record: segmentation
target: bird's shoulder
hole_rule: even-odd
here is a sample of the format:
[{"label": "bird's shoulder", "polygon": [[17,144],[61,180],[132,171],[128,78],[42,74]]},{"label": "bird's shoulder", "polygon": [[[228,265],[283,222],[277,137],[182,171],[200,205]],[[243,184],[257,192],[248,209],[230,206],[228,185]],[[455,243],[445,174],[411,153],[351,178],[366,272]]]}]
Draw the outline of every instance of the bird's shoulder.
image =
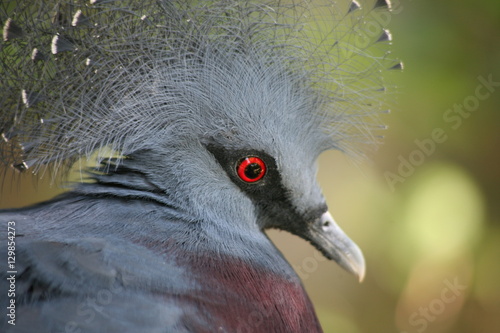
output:
[{"label": "bird's shoulder", "polygon": [[7,258],[0,263],[1,290],[10,291],[7,298],[2,298],[2,308],[10,307],[15,309],[12,316],[2,316],[0,327],[7,327],[9,332],[31,332],[35,326],[38,332],[149,332],[182,331],[182,319],[191,309],[185,307],[181,309],[168,295],[187,293],[190,288],[182,268],[142,247],[120,239],[92,237],[84,237],[63,239],[50,237],[50,230],[46,230],[44,237],[38,237],[29,230],[29,225],[45,222],[27,214],[1,214],[0,219],[2,237],[1,258]]}]

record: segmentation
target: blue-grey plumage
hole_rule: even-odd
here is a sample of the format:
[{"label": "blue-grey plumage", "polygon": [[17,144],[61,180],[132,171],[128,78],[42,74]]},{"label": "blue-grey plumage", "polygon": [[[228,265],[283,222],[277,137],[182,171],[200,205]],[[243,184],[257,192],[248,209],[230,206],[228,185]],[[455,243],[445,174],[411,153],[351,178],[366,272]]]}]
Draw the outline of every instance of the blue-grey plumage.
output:
[{"label": "blue-grey plumage", "polygon": [[212,1],[120,0],[65,1],[53,0],[38,4],[28,1],[13,1],[0,5],[4,39],[0,49],[2,84],[0,104],[1,162],[22,172],[39,172],[48,166],[63,174],[76,159],[98,152],[99,168],[84,171],[91,182],[79,184],[63,196],[37,206],[0,212],[1,224],[16,223],[17,324],[1,323],[13,332],[36,331],[121,332],[267,332],[321,332],[314,310],[296,274],[263,232],[271,227],[286,230],[308,240],[326,256],[363,279],[365,261],[358,247],[345,235],[332,218],[315,177],[317,156],[327,149],[353,150],[352,142],[370,141],[380,105],[373,97],[383,91],[379,70],[395,66],[385,49],[392,35],[381,27],[375,34],[364,23],[368,14],[390,9],[387,1],[376,1],[363,10],[357,1],[347,2],[345,8],[334,6],[334,2]]}]

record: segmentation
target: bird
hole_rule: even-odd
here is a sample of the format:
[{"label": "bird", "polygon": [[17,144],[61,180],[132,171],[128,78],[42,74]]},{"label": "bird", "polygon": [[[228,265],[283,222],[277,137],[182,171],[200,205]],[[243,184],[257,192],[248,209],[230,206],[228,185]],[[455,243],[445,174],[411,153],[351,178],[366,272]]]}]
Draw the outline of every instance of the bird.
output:
[{"label": "bird", "polygon": [[[0,48],[0,161],[2,168],[26,174],[66,175],[76,168],[84,181],[72,183],[68,192],[33,206],[0,210],[2,245],[1,282],[2,294],[0,327],[6,332],[323,332],[313,305],[296,273],[265,232],[274,228],[299,236],[360,280],[365,276],[365,262],[362,252],[333,219],[316,178],[318,156],[326,150],[338,150],[352,156],[362,155],[364,147],[378,143],[386,89],[383,71],[401,69],[401,63],[390,54],[391,34],[376,18],[387,17],[392,7],[388,1],[279,1],[225,0],[203,1],[151,0],[23,0],[2,2],[0,9],[3,38]],[[95,166],[79,167],[81,159],[94,159]]]}]

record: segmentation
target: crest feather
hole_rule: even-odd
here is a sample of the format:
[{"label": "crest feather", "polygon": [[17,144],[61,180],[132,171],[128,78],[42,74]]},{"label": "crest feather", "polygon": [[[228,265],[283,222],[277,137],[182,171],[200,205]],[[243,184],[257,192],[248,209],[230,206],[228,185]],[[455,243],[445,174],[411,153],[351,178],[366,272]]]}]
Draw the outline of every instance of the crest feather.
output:
[{"label": "crest feather", "polygon": [[334,1],[181,1],[151,0],[95,1],[75,0],[70,3],[58,0],[36,1],[4,1],[0,6],[0,21],[4,22],[2,43],[0,48],[2,87],[0,94],[0,162],[21,171],[28,170],[36,172],[49,163],[64,170],[80,157],[89,156],[96,150],[107,148],[125,155],[186,130],[185,113],[177,111],[189,109],[178,95],[187,93],[190,80],[198,75],[196,69],[218,55],[228,63],[241,56],[257,62],[266,68],[289,73],[298,88],[312,92],[315,109],[310,117],[320,120],[321,131],[329,137],[322,149],[336,148],[345,151],[354,151],[352,143],[373,141],[372,132],[380,127],[376,116],[386,109],[378,97],[385,92],[380,71],[402,68],[388,53],[391,36],[378,18],[388,18],[390,8],[388,1],[377,1],[366,4],[360,1],[346,1],[344,5]]}]

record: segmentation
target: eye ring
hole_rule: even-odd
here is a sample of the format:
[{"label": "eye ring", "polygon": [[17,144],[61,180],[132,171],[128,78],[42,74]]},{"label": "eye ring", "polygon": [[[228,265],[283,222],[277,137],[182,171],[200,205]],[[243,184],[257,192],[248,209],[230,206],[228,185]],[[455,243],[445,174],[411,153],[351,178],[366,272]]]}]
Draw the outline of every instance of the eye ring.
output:
[{"label": "eye ring", "polygon": [[249,156],[240,160],[237,165],[236,170],[239,178],[245,182],[249,183],[253,183],[258,181],[262,179],[266,172],[266,165],[264,161],[258,157],[254,156]]}]

